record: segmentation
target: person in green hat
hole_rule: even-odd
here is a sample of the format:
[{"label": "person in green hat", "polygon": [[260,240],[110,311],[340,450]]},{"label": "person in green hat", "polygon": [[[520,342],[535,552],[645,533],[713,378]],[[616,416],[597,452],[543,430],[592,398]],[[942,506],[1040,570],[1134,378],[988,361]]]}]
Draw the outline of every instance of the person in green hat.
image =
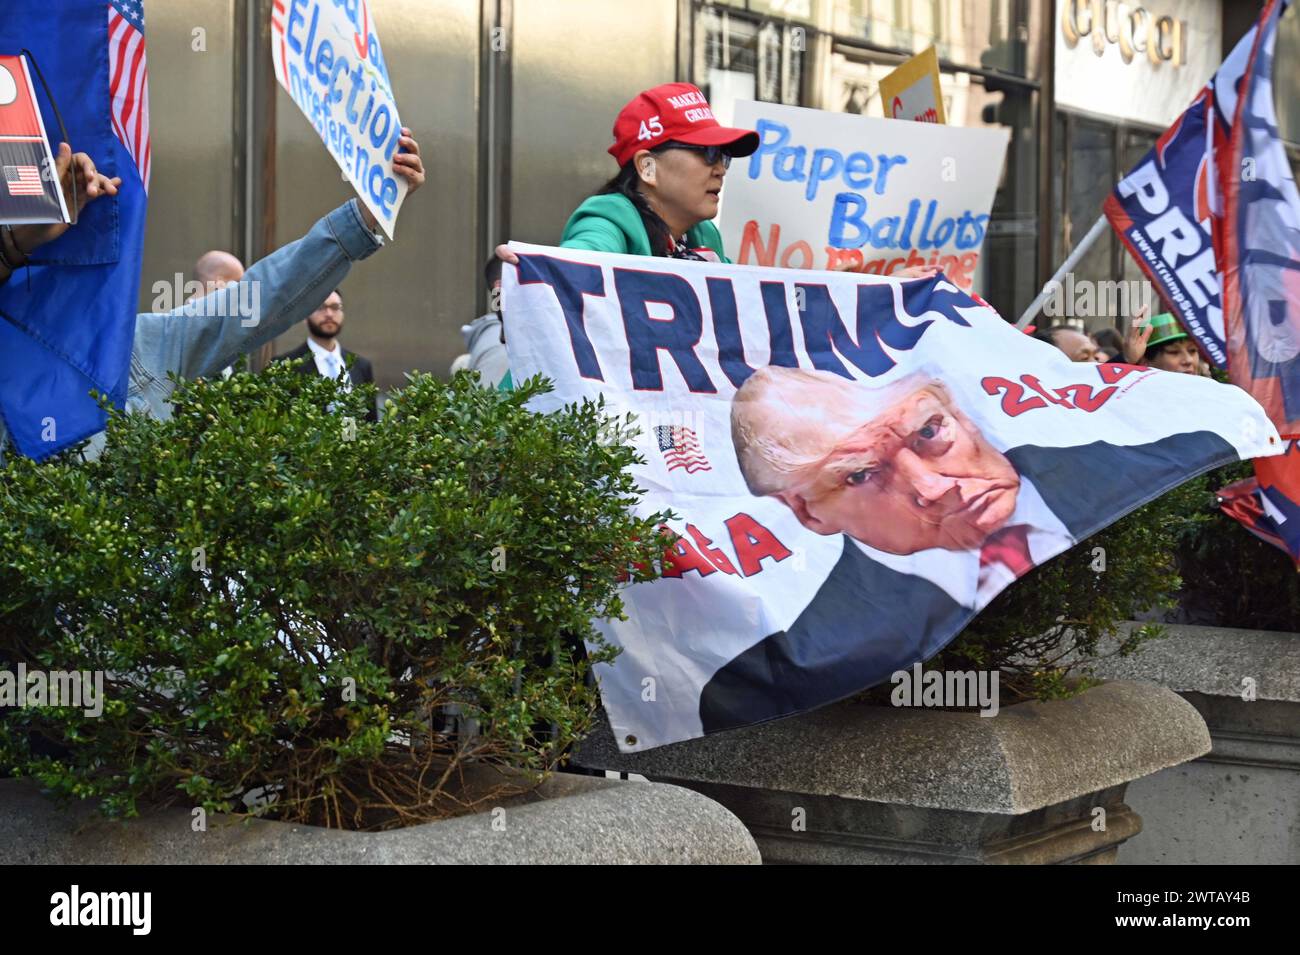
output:
[{"label": "person in green hat", "polygon": [[1161,370],[1190,374],[1198,374],[1199,354],[1194,343],[1172,313],[1160,313],[1145,322],[1148,306],[1143,306],[1131,324],[1125,340],[1124,351],[1125,361],[1130,364],[1155,368]]}]

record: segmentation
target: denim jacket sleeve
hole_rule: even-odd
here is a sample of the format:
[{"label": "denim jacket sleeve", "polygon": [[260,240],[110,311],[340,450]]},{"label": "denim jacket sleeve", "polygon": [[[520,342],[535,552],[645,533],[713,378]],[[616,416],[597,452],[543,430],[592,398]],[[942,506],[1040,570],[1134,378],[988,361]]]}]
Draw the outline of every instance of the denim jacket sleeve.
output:
[{"label": "denim jacket sleeve", "polygon": [[366,258],[383,245],[383,238],[366,228],[355,198],[319,220],[305,236],[283,247],[253,264],[240,281],[167,313],[141,313],[137,319],[131,363],[128,405],[163,418],[170,416],[166,403],[173,388],[168,376],[169,371],[186,378],[214,375],[241,355],[250,352],[306,318],[346,276],[353,262]]}]

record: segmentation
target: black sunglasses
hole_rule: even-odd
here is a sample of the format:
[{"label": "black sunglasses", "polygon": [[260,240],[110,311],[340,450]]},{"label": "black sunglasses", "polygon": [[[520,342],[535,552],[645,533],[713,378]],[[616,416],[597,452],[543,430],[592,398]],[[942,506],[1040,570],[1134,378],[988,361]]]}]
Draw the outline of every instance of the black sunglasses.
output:
[{"label": "black sunglasses", "polygon": [[726,150],[725,146],[712,145],[708,146],[689,144],[674,141],[660,145],[655,151],[667,149],[684,149],[699,152],[707,165],[711,166],[721,162],[724,169],[728,169],[732,157]]}]

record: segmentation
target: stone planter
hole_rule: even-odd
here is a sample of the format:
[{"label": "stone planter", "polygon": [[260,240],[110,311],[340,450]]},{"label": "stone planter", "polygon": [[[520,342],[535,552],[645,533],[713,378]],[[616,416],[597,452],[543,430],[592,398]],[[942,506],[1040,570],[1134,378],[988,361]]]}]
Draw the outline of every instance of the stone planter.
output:
[{"label": "stone planter", "polygon": [[[1167,638],[1149,643],[1134,657],[1108,659],[1097,672],[1110,678],[1147,681],[1177,692],[1201,713],[1212,738],[1212,751],[1198,759],[1135,782],[1129,792],[1129,803],[1141,814],[1146,830],[1142,838],[1123,848],[1117,861],[1128,864],[1300,864],[1300,634],[1167,624]],[[1254,700],[1242,699],[1251,686],[1253,680]]]},{"label": "stone planter", "polygon": [[733,811],[752,832],[766,863],[1109,863],[1121,843],[1141,831],[1141,819],[1123,802],[1128,783],[1207,753],[1211,741],[1195,708],[1172,692],[1146,684],[1108,683],[1067,701],[1011,705],[990,719],[974,713],[884,707],[845,702],[796,717],[630,755],[618,754],[607,725],[585,742],[576,759],[581,766],[634,773],[695,789]]},{"label": "stone planter", "polygon": [[0,779],[0,864],[101,864],[280,863],[284,864],[639,863],[753,864],[760,861],[756,845],[741,823],[724,808],[690,789],[558,773],[531,794],[502,801],[501,809],[387,832],[357,833],[257,820],[245,822],[226,817],[209,818],[206,832],[193,832],[191,812],[175,808],[121,823],[101,818],[88,806],[59,809],[28,780]]}]

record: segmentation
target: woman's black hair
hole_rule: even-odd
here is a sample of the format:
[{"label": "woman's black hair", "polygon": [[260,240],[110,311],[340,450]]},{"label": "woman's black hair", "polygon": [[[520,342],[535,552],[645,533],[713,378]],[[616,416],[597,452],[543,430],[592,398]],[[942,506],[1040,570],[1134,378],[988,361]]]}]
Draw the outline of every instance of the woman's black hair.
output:
[{"label": "woman's black hair", "polygon": [[1148,364],[1163,351],[1166,347],[1185,340],[1185,338],[1176,338],[1148,346],[1144,353],[1144,363]]},{"label": "woman's black hair", "polygon": [[597,193],[598,195],[611,194],[619,194],[627,198],[637,210],[647,231],[652,256],[669,256],[673,243],[669,228],[662,218],[651,208],[645,196],[638,189],[640,178],[635,167],[635,160],[629,160],[620,170],[618,174],[606,183]]}]

